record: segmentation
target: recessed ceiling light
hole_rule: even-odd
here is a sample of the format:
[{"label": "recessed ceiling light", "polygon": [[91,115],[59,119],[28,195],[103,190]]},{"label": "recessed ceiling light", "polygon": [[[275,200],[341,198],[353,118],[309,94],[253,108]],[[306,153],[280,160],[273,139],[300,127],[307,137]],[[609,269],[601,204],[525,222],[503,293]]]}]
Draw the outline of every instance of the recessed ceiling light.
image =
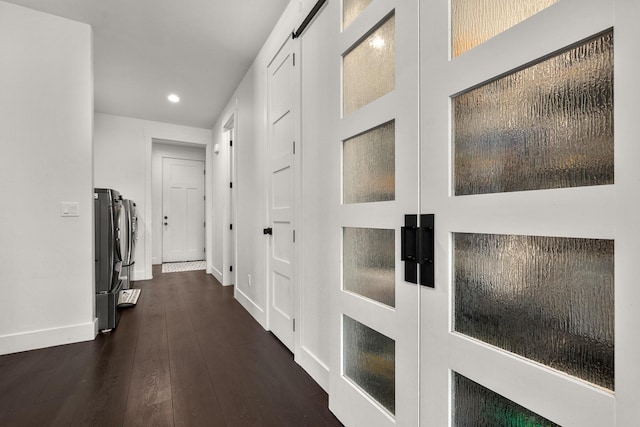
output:
[{"label": "recessed ceiling light", "polygon": [[168,96],[168,100],[171,102],[176,103],[180,101],[180,98],[175,94],[171,94]]}]

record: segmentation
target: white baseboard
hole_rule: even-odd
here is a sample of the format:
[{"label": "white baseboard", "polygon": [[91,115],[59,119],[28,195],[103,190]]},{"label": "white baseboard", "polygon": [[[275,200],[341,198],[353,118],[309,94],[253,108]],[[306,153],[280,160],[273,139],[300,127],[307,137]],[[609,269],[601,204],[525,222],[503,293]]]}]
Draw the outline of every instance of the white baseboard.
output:
[{"label": "white baseboard", "polygon": [[210,267],[211,273],[216,279],[217,280],[221,283],[223,282],[223,276],[222,272],[221,272],[212,265]]},{"label": "white baseboard", "polygon": [[310,351],[301,345],[295,355],[295,360],[328,394],[329,391],[329,367],[319,359]]},{"label": "white baseboard", "polygon": [[245,294],[237,287],[235,287],[235,297],[239,302],[254,318],[262,327],[266,329],[266,315],[265,311],[250,298]]},{"label": "white baseboard", "polygon": [[37,349],[85,341],[89,341],[94,339],[97,333],[97,318],[92,321],[82,324],[26,332],[0,336],[0,355],[13,353]]}]

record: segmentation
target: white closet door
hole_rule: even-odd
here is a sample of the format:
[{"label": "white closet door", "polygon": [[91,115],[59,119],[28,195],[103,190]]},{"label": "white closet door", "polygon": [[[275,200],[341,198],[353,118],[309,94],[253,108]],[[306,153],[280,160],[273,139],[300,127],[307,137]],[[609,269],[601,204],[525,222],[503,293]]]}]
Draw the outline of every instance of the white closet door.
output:
[{"label": "white closet door", "polygon": [[298,68],[295,63],[295,41],[288,39],[268,67],[268,76],[269,188],[269,211],[271,234],[268,259],[268,327],[290,350],[294,352],[294,301],[296,293],[295,273],[295,253],[294,249],[295,227],[295,143],[297,112],[296,101],[299,91],[296,75]]}]

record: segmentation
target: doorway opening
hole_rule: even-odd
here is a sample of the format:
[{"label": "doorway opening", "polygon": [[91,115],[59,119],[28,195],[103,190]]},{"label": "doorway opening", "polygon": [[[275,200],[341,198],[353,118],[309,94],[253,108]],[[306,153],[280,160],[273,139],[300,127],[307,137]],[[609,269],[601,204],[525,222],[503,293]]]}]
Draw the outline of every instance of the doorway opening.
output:
[{"label": "doorway opening", "polygon": [[163,264],[162,272],[186,271],[206,269],[205,177],[206,151],[202,145],[181,142],[153,139],[151,157],[153,234],[156,238],[152,242],[152,264]]}]

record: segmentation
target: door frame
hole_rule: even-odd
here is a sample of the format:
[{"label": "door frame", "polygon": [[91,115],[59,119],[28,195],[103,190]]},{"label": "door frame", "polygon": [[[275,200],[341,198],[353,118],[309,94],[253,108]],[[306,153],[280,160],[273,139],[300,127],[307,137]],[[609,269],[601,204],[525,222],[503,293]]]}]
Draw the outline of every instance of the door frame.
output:
[{"label": "door frame", "polygon": [[[230,208],[224,210],[223,219],[224,228],[223,241],[223,259],[222,284],[225,286],[235,285],[238,281],[237,256],[237,227],[232,230],[227,229],[225,224],[237,224],[237,189],[238,165],[236,125],[235,126],[236,113],[235,109],[223,126],[223,131],[224,135],[223,140],[226,145],[228,157],[225,163],[227,181],[234,184],[222,201]],[[234,270],[229,272],[229,266],[233,266]]]},{"label": "door frame", "polygon": [[[294,78],[292,85],[295,92],[292,97],[293,103],[292,109],[294,128],[295,147],[293,169],[293,229],[296,236],[292,246],[292,292],[291,297],[293,306],[292,310],[294,318],[293,349],[294,360],[298,360],[296,355],[301,354],[300,348],[302,345],[300,332],[304,324],[300,308],[302,295],[300,283],[303,259],[302,252],[302,241],[303,237],[302,228],[302,161],[301,105],[302,89],[300,58],[301,52],[300,39],[292,38],[292,34],[287,34],[285,39],[271,57],[265,69],[266,86],[265,127],[267,148],[266,152],[270,153],[273,142],[269,127],[268,111],[270,99],[269,94],[269,82],[268,75],[270,67],[287,43],[291,43],[291,49],[295,58],[295,65],[293,70]],[[265,304],[265,322],[267,330],[271,330],[270,308],[273,285],[270,275],[271,267],[269,252],[272,244],[272,239],[265,239],[264,248],[266,293]],[[269,227],[271,223],[270,211],[271,177],[270,167],[266,167],[263,171],[267,184],[265,195],[265,226]]]},{"label": "door frame", "polygon": [[[211,176],[212,165],[211,160],[212,143],[211,132],[204,129],[200,132],[194,130],[180,130],[169,128],[144,128],[145,146],[145,187],[143,204],[139,204],[139,222],[138,237],[144,241],[144,258],[142,264],[144,271],[135,270],[133,280],[149,280],[153,278],[152,269],[153,216],[152,205],[152,149],[154,140],[158,142],[173,143],[177,145],[193,145],[205,148],[205,170],[206,176]],[[205,240],[207,273],[211,274],[211,250],[213,246],[211,238],[211,223],[209,219],[212,209],[212,188],[207,179],[205,179]]]}]

